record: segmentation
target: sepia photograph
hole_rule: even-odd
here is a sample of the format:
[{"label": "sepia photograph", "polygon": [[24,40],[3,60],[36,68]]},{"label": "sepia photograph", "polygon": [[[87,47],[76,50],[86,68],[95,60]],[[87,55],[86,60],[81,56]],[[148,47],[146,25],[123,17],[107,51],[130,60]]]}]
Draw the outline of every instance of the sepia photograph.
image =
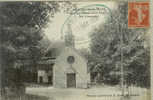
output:
[{"label": "sepia photograph", "polygon": [[150,40],[151,35],[150,26],[150,1],[115,1],[116,0],[108,1],[93,1],[88,1],[14,1],[1,1],[0,4],[0,100],[151,100],[151,67]]}]

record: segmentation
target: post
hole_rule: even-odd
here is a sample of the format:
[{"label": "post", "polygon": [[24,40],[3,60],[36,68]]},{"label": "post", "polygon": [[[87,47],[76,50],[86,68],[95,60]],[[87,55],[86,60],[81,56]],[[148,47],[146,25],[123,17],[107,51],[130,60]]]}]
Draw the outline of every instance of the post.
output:
[{"label": "post", "polygon": [[122,96],[124,96],[124,74],[123,61],[123,36],[121,28],[121,25],[119,23],[119,33],[121,33],[120,41],[121,49],[120,47],[121,51],[121,84],[122,92]]}]

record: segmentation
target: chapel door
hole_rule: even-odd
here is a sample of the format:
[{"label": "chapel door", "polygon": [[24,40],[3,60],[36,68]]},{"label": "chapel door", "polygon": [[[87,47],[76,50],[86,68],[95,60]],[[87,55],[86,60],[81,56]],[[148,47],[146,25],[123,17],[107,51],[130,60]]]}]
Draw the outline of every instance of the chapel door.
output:
[{"label": "chapel door", "polygon": [[68,88],[72,87],[76,87],[76,77],[75,73],[68,73],[67,76],[67,86]]}]

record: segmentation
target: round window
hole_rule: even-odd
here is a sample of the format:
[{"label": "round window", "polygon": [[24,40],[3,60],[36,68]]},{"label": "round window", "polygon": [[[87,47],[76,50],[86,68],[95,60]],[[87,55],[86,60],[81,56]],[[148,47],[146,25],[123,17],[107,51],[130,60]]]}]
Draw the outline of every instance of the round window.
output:
[{"label": "round window", "polygon": [[71,64],[74,63],[75,59],[74,56],[68,56],[67,61],[67,62]]}]

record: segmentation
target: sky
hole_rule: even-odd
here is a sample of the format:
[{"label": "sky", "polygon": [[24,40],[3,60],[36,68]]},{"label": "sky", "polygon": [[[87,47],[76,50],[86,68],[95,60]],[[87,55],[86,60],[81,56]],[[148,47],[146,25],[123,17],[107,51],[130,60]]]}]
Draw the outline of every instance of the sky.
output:
[{"label": "sky", "polygon": [[[67,26],[69,22],[71,27],[72,33],[75,37],[75,44],[76,48],[89,48],[90,41],[89,34],[91,34],[91,31],[99,25],[105,22],[110,15],[108,8],[111,10],[115,8],[116,7],[114,2],[110,2],[104,1],[106,2],[72,2],[76,4],[78,8],[84,8],[83,10],[79,10],[76,15],[76,13],[72,15],[73,14],[67,14],[63,12],[56,13],[54,18],[51,19],[51,22],[48,23],[48,27],[45,29],[45,33],[48,38],[51,42],[59,41],[63,41],[61,39],[62,35],[64,38],[64,36],[70,29],[69,30]],[[95,4],[99,4],[103,6],[95,6]]]}]

